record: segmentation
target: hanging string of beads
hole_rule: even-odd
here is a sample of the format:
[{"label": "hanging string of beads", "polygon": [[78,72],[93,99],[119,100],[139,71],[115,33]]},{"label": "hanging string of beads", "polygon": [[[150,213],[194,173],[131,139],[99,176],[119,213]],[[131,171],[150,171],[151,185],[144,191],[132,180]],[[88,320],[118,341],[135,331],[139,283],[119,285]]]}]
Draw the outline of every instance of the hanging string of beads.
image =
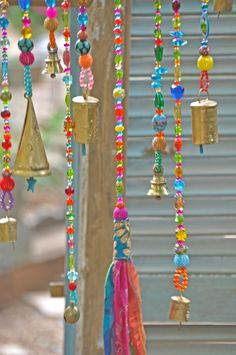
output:
[{"label": "hanging string of beads", "polygon": [[64,0],[61,5],[63,12],[63,21],[64,27],[63,31],[64,41],[64,48],[63,59],[65,67],[64,72],[63,81],[65,84],[66,91],[65,100],[66,112],[64,122],[64,130],[66,137],[66,151],[67,173],[67,185],[65,191],[67,198],[66,200],[67,210],[66,214],[67,222],[66,230],[67,238],[68,260],[67,285],[69,293],[69,304],[65,310],[64,317],[65,321],[71,324],[77,322],[80,316],[78,308],[78,294],[77,290],[78,274],[75,259],[75,247],[74,208],[74,201],[73,197],[74,193],[74,189],[73,185],[74,181],[73,160],[72,140],[73,132],[73,124],[71,114],[71,101],[70,90],[72,82],[72,78],[70,65],[71,61],[70,54],[70,40],[69,17],[70,1]]},{"label": "hanging string of beads", "polygon": [[209,28],[208,8],[208,4],[209,0],[202,0],[201,9],[202,7],[201,24],[201,29],[203,38],[202,39],[201,46],[199,50],[200,55],[197,61],[197,68],[201,71],[200,80],[200,93],[204,92],[208,93],[210,82],[209,78],[208,71],[212,69],[214,65],[214,61],[212,57],[210,56],[210,52],[208,44]]},{"label": "hanging string of beads", "polygon": [[154,46],[155,58],[155,74],[152,74],[151,78],[152,80],[152,87],[155,91],[155,98],[154,102],[155,112],[152,121],[153,128],[156,133],[156,135],[152,142],[152,146],[155,154],[155,160],[153,168],[154,177],[151,181],[151,188],[148,193],[148,195],[155,196],[156,198],[160,198],[164,195],[168,195],[168,191],[166,187],[166,183],[163,177],[163,167],[162,163],[163,153],[166,148],[166,144],[164,132],[166,128],[167,124],[167,118],[164,112],[164,99],[162,91],[162,76],[167,73],[167,68],[162,67],[163,51],[163,42],[161,26],[162,20],[161,10],[162,4],[161,0],[154,0],[155,17],[154,40],[155,48]]},{"label": "hanging string of beads", "polygon": [[188,249],[185,243],[187,236],[187,232],[184,223],[184,207],[183,192],[185,188],[185,184],[183,178],[182,155],[182,119],[181,110],[182,100],[184,93],[184,88],[181,84],[181,57],[180,48],[188,43],[183,38],[184,33],[181,30],[181,17],[179,12],[181,4],[181,0],[173,0],[172,5],[174,12],[174,16],[172,20],[173,30],[170,34],[173,38],[172,41],[174,46],[174,50],[173,54],[174,58],[174,82],[171,87],[171,94],[175,102],[174,110],[175,126],[175,139],[174,143],[175,151],[175,161],[176,165],[175,170],[175,182],[174,186],[175,190],[175,201],[176,215],[175,220],[177,224],[176,235],[177,243],[175,247],[175,253],[174,262],[176,269],[173,281],[175,288],[180,292],[181,298],[183,292],[188,288],[188,277],[187,266],[189,266],[189,258],[187,254]]},{"label": "hanging string of beads", "polygon": [[2,192],[0,198],[0,206],[5,212],[9,212],[13,207],[14,200],[13,198],[12,191],[15,185],[14,179],[12,177],[12,172],[10,167],[11,157],[11,149],[12,145],[11,140],[12,139],[11,132],[10,120],[11,114],[9,107],[10,102],[12,97],[11,93],[9,89],[8,72],[8,48],[10,44],[8,37],[8,31],[9,21],[7,16],[7,12],[9,4],[6,0],[2,0],[1,6],[1,10],[0,25],[2,32],[1,40],[2,56],[2,89],[0,97],[3,105],[1,112],[1,116],[4,121],[4,131],[2,143],[3,154],[2,159],[2,177],[0,181],[0,185]]}]

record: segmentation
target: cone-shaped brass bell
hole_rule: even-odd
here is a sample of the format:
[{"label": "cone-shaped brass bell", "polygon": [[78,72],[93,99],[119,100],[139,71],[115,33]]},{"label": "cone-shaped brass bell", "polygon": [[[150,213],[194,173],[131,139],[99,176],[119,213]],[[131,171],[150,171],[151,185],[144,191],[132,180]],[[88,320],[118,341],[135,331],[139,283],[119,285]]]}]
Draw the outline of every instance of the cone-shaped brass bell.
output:
[{"label": "cone-shaped brass bell", "polygon": [[152,180],[150,181],[151,185],[151,187],[148,192],[147,195],[157,197],[155,198],[160,199],[164,196],[168,196],[169,194],[165,177],[163,175],[163,171],[162,171],[159,173],[158,173],[154,171],[154,174]]},{"label": "cone-shaped brass bell", "polygon": [[190,305],[191,301],[188,299],[184,297],[180,296],[173,296],[172,298],[171,296],[171,301],[169,315],[169,319],[175,321],[182,323],[180,322],[185,322],[189,320],[190,310]]},{"label": "cone-shaped brass bell", "polygon": [[45,67],[43,71],[42,70],[42,74],[49,74],[51,78],[55,78],[57,73],[58,74],[63,73],[63,68],[61,64],[60,60],[58,57],[58,49],[57,47],[53,48],[50,47],[50,43],[48,46],[48,55],[46,59],[45,60]]},{"label": "cone-shaped brass bell", "polygon": [[46,155],[41,136],[31,97],[27,97],[27,109],[23,129],[17,153],[15,162],[14,171],[14,175],[22,176],[27,177],[38,177],[50,175],[49,164]]},{"label": "cone-shaped brass bell", "polygon": [[226,12],[231,12],[232,10],[233,4],[233,0],[214,0],[214,11],[219,13]]}]

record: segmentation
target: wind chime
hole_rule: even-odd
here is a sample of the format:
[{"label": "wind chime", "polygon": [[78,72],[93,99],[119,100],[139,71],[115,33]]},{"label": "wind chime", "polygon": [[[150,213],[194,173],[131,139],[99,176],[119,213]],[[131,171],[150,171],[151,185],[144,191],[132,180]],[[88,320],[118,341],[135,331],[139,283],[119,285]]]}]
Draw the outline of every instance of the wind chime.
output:
[{"label": "wind chime", "polygon": [[116,191],[117,199],[116,206],[113,213],[114,223],[114,229],[113,260],[108,271],[105,283],[104,322],[104,351],[106,355],[119,354],[117,353],[130,355],[130,347],[133,346],[136,354],[142,355],[146,355],[145,334],[142,322],[141,299],[141,294],[137,271],[132,260],[131,241],[130,237],[131,233],[127,210],[125,206],[124,197],[124,129],[124,108],[123,103],[125,96],[125,91],[123,85],[123,49],[122,0],[115,0],[114,19],[114,31],[116,84],[113,93],[115,101],[115,110],[116,124],[115,128],[116,136],[116,155],[115,157],[117,166]]},{"label": "wind chime", "polygon": [[175,154],[175,161],[176,165],[175,172],[175,182],[174,186],[175,190],[175,205],[176,213],[175,222],[177,223],[176,236],[177,242],[175,246],[175,253],[174,262],[176,269],[173,279],[174,286],[179,291],[180,295],[171,297],[170,313],[169,314],[170,320],[182,322],[189,319],[190,300],[184,297],[183,294],[188,286],[188,273],[187,268],[189,265],[188,249],[185,243],[187,236],[187,232],[184,223],[184,207],[183,192],[185,188],[185,184],[183,179],[182,154],[182,117],[181,110],[182,100],[184,93],[184,88],[181,83],[181,57],[180,48],[188,43],[183,38],[184,33],[181,30],[181,16],[180,14],[181,0],[173,0],[172,5],[174,16],[172,20],[174,31],[170,32],[175,51],[173,53],[175,66],[174,71],[175,80],[171,88],[171,94],[175,102],[174,110],[175,126],[175,138],[174,145],[176,153]]},{"label": "wind chime", "polygon": [[163,175],[163,167],[162,163],[163,153],[166,148],[166,143],[165,138],[164,131],[167,125],[167,118],[164,112],[164,99],[162,91],[162,75],[167,73],[167,68],[162,67],[163,51],[163,43],[161,27],[162,20],[161,9],[162,5],[161,0],[154,0],[155,16],[155,27],[154,31],[155,41],[155,74],[152,74],[151,78],[152,80],[152,87],[155,91],[155,101],[154,99],[155,113],[152,122],[153,128],[156,133],[156,135],[152,142],[152,146],[155,154],[155,161],[153,167],[153,172],[154,174],[152,180],[150,181],[151,187],[148,192],[148,196],[153,196],[159,199],[163,196],[170,194],[167,188],[166,181]]},{"label": "wind chime", "polygon": [[14,188],[15,184],[10,166],[11,158],[11,145],[12,147],[11,138],[11,127],[10,123],[11,113],[9,107],[12,95],[9,89],[8,74],[8,50],[10,43],[8,37],[8,31],[9,21],[7,15],[9,4],[6,0],[2,0],[1,5],[1,10],[0,25],[2,32],[1,38],[2,58],[2,89],[0,98],[2,102],[3,107],[1,111],[1,116],[4,121],[4,130],[2,142],[3,155],[2,158],[2,177],[0,181],[0,187],[2,191],[0,198],[0,205],[2,209],[7,215],[7,217],[0,219],[0,242],[16,242],[16,227],[17,223],[15,219],[8,216],[13,207],[14,201],[12,191]]},{"label": "wind chime", "polygon": [[25,97],[27,101],[27,107],[23,129],[15,161],[14,172],[15,175],[27,177],[28,187],[28,191],[34,192],[36,180],[35,177],[40,177],[50,175],[49,166],[39,128],[32,100],[32,87],[31,66],[34,62],[35,58],[32,52],[33,47],[31,21],[29,15],[29,11],[31,4],[31,0],[19,0],[19,5],[23,11],[22,24],[23,26],[21,32],[22,36],[18,42],[18,46],[21,52],[19,58],[20,62],[24,67],[24,77]]},{"label": "wind chime", "polygon": [[[201,24],[201,29],[203,37],[199,51],[200,55],[197,61],[197,68],[201,71],[200,82],[200,88],[198,100],[192,103],[191,102],[192,118],[192,135],[193,143],[200,146],[200,152],[203,153],[203,144],[209,144],[218,143],[218,134],[217,111],[217,102],[209,99],[209,89],[210,81],[208,71],[212,69],[214,64],[213,58],[210,55],[210,50],[208,45],[209,27],[208,8],[208,4],[209,0],[202,0],[201,9],[202,7]],[[200,99],[201,93],[206,93],[207,97],[206,99]]]},{"label": "wind chime", "polygon": [[61,65],[60,60],[58,57],[58,48],[56,43],[55,32],[57,29],[59,24],[57,18],[56,0],[45,0],[46,5],[47,7],[46,12],[46,16],[47,16],[44,22],[44,25],[45,29],[49,31],[49,40],[47,48],[48,52],[48,56],[45,61],[45,67],[43,71],[42,70],[42,74],[49,74],[51,78],[55,78],[57,73],[62,73],[63,69]]}]

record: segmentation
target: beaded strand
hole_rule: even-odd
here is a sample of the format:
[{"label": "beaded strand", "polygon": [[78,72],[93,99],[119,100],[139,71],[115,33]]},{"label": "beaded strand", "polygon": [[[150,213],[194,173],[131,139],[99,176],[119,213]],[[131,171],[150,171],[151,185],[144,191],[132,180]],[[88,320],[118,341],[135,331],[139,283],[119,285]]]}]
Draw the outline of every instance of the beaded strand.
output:
[{"label": "beaded strand", "polygon": [[57,50],[57,48],[55,36],[55,32],[57,29],[59,24],[57,18],[56,0],[45,0],[46,6],[47,4],[46,15],[47,16],[45,19],[44,24],[45,30],[46,28],[49,32],[49,37],[48,50]]},{"label": "beaded strand", "polygon": [[154,99],[155,113],[152,122],[153,128],[155,132],[157,132],[155,137],[152,142],[153,149],[155,153],[155,161],[153,169],[155,173],[159,174],[163,172],[162,161],[162,155],[166,148],[166,144],[164,132],[166,128],[167,124],[167,118],[164,112],[164,98],[162,92],[162,75],[167,73],[167,69],[162,67],[163,51],[163,43],[161,26],[162,20],[161,10],[162,4],[161,0],[154,0],[155,18],[154,38],[155,48],[155,74],[152,74],[151,78],[152,80],[152,87],[155,91],[155,101]]},{"label": "beaded strand", "polygon": [[[75,259],[75,245],[74,212],[74,198],[73,200],[74,190],[73,185],[74,181],[73,160],[72,140],[73,132],[73,124],[71,114],[71,102],[70,91],[72,80],[70,64],[71,60],[70,55],[70,40],[69,17],[70,2],[66,0],[62,2],[61,7],[63,11],[63,25],[64,47],[63,60],[65,67],[63,81],[65,83],[66,93],[65,98],[66,112],[64,122],[64,130],[66,137],[66,151],[67,173],[67,185],[65,191],[67,197],[66,202],[67,208],[66,215],[67,221],[66,232],[67,236],[68,262],[68,270],[67,275],[70,307],[78,306],[78,295],[77,288],[78,274]],[[76,319],[72,322],[65,317],[65,320],[73,323],[79,319]]]},{"label": "beaded strand", "polygon": [[[10,44],[8,37],[7,29],[9,25],[9,21],[7,17],[7,12],[9,4],[6,0],[2,0],[1,5],[1,9],[0,26],[2,30],[1,44],[2,52],[2,89],[0,98],[2,102],[3,106],[1,112],[1,116],[4,121],[4,131],[2,143],[3,152],[2,161],[2,177],[0,181],[0,185],[2,192],[0,198],[0,206],[5,212],[9,212],[13,207],[14,201],[13,196],[11,191],[14,189],[15,183],[12,177],[12,172],[10,167],[11,157],[11,145],[12,147],[11,138],[12,140],[10,121],[11,113],[9,109],[9,104],[11,100],[12,96],[11,92],[9,91],[8,70],[8,48]],[[8,202],[5,202],[7,198]]]},{"label": "beaded strand", "polygon": [[170,32],[170,33],[174,47],[174,53],[173,51],[175,68],[174,76],[175,80],[171,87],[171,94],[175,102],[174,110],[175,126],[175,136],[174,147],[176,152],[175,155],[175,161],[176,165],[175,170],[175,182],[174,186],[175,190],[175,205],[176,213],[175,222],[177,223],[176,236],[177,242],[175,246],[175,253],[174,262],[176,269],[173,281],[175,287],[181,294],[188,288],[188,277],[187,266],[189,266],[189,258],[187,254],[188,250],[187,246],[184,244],[187,237],[187,233],[184,224],[184,207],[183,192],[185,188],[185,184],[183,180],[182,153],[182,117],[181,112],[182,98],[184,94],[184,88],[181,84],[181,59],[180,48],[188,43],[182,38],[184,34],[181,30],[181,17],[179,11],[181,4],[181,0],[173,0],[172,5],[174,16],[172,20],[172,23],[174,31]]}]

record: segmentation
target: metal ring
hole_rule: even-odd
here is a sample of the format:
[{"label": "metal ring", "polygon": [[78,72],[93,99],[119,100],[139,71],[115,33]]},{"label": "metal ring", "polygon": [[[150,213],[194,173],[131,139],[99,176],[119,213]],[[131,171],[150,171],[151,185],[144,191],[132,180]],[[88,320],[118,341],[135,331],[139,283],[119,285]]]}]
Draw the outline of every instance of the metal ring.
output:
[{"label": "metal ring", "polygon": [[[201,97],[200,97],[202,92],[203,92],[200,88],[198,95],[198,101],[201,102]],[[203,91],[205,92],[207,96],[207,100],[209,100],[209,92],[207,91]]]}]

